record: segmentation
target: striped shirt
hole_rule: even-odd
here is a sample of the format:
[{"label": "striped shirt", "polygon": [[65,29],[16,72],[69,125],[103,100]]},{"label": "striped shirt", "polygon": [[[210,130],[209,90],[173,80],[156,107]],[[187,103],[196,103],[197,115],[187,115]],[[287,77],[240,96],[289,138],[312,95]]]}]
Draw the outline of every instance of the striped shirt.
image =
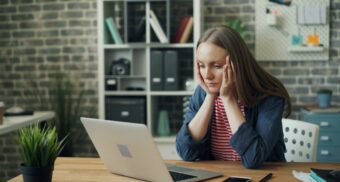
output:
[{"label": "striped shirt", "polygon": [[[214,111],[212,118],[211,135],[211,150],[213,156],[216,160],[235,161],[240,161],[241,159],[238,153],[231,147],[230,142],[232,135],[231,129],[226,114],[222,100],[220,97],[215,98]],[[241,111],[244,116],[244,106],[241,104],[239,104]]]}]

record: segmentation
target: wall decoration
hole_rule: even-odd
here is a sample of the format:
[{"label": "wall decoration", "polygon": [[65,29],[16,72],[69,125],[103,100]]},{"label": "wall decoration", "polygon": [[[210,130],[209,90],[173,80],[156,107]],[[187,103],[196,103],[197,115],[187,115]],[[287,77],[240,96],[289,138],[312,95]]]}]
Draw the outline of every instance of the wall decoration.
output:
[{"label": "wall decoration", "polygon": [[272,61],[277,60],[329,60],[329,4],[329,0],[292,0],[287,3],[282,0],[282,3],[275,2],[272,0],[257,0],[256,3],[255,46],[255,53],[257,60],[261,61],[264,60]]}]

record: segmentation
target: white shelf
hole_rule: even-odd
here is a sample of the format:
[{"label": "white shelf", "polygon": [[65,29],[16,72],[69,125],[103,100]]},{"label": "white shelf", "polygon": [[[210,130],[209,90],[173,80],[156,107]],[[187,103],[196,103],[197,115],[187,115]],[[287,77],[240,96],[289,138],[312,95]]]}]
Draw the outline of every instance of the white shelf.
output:
[{"label": "white shelf", "polygon": [[144,79],[147,77],[143,75],[105,75],[105,78],[110,78],[125,79]]},{"label": "white shelf", "polygon": [[105,96],[146,96],[146,92],[144,91],[105,91]]},{"label": "white shelf", "polygon": [[[123,97],[127,96],[131,98],[135,96],[145,98],[146,106],[146,123],[151,134],[157,123],[157,110],[168,102],[166,96],[171,96],[170,100],[174,99],[180,101],[171,103],[175,106],[180,105],[182,108],[181,99],[184,96],[188,96],[192,95],[193,91],[186,91],[183,85],[179,86],[180,91],[151,91],[151,70],[150,65],[151,51],[158,49],[166,50],[166,49],[178,51],[179,65],[179,74],[185,72],[185,74],[179,76],[179,82],[181,85],[183,80],[194,77],[193,68],[190,68],[191,73],[186,72],[187,65],[192,65],[192,60],[196,50],[195,46],[201,33],[202,23],[202,19],[201,14],[203,1],[192,0],[192,3],[183,3],[188,9],[193,10],[194,25],[192,34],[193,38],[192,42],[180,44],[181,43],[167,43],[163,44],[158,42],[153,42],[153,36],[149,18],[150,17],[146,16],[145,42],[117,44],[104,44],[104,23],[103,19],[108,16],[119,19],[124,22],[120,32],[125,32],[121,35],[126,42],[128,35],[128,31],[127,22],[122,14],[128,17],[126,10],[127,6],[126,0],[97,0],[98,18],[98,91],[99,117],[105,119],[105,99],[109,96]],[[165,2],[166,15],[167,23],[164,29],[169,39],[170,31],[177,29],[179,25],[172,23],[168,19],[174,20],[175,19],[181,20],[188,14],[182,15],[171,14],[169,9],[176,6],[183,9],[181,2],[172,6],[173,1],[169,0],[132,0],[128,2],[138,2],[145,3],[145,15],[149,14],[151,8],[156,8],[151,4],[157,1],[161,1]],[[177,157],[175,146],[175,136],[163,137],[153,136],[163,154],[169,158]],[[125,58],[131,61],[130,68],[130,75],[110,75],[110,66],[113,60],[117,60],[120,58]],[[109,91],[105,89],[105,81],[111,78],[116,80],[116,90]],[[130,87],[144,87],[145,91],[129,91],[124,89]],[[121,6],[121,11],[117,18],[117,13],[113,12],[115,7],[114,5]]]},{"label": "white shelf", "polygon": [[167,44],[155,43],[151,43],[149,46],[152,48],[193,48],[194,46],[194,44],[193,43],[177,44]]},{"label": "white shelf", "polygon": [[[144,2],[147,0],[125,0],[128,2]],[[149,0],[153,2],[156,1],[157,3],[157,1],[161,2],[168,1],[166,0]]]},{"label": "white shelf", "polygon": [[123,49],[138,48],[145,48],[147,44],[143,43],[130,43],[128,44],[106,44],[102,47],[105,49]]},{"label": "white shelf", "polygon": [[152,96],[188,96],[192,95],[193,91],[153,91],[149,92],[143,91],[105,91],[105,95],[107,96],[112,95],[117,95],[121,96],[130,95],[130,96],[137,95],[144,96],[148,94]]},{"label": "white shelf", "polygon": [[150,95],[155,96],[173,96],[192,95],[193,91],[152,91],[151,90]]},{"label": "white shelf", "polygon": [[131,43],[127,44],[106,44],[102,47],[105,49],[126,49],[143,48],[147,47],[156,48],[191,48],[195,45],[192,43],[188,43],[178,44],[180,43],[171,44],[165,43],[167,44],[159,43]]},{"label": "white shelf", "polygon": [[297,52],[301,53],[305,52],[307,53],[314,52],[322,52],[326,49],[323,47],[308,47],[296,46],[292,46],[288,48],[289,53],[290,52],[294,52],[292,53]]}]

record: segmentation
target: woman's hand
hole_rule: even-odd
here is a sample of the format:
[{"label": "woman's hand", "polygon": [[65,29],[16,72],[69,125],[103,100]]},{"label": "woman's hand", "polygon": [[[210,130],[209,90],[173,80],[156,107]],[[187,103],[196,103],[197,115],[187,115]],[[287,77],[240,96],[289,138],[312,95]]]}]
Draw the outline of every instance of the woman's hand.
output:
[{"label": "woman's hand", "polygon": [[228,100],[233,100],[235,101],[237,99],[236,96],[235,82],[235,78],[232,65],[230,60],[230,56],[228,55],[226,58],[226,63],[223,67],[223,78],[220,90],[220,96],[225,99]]}]

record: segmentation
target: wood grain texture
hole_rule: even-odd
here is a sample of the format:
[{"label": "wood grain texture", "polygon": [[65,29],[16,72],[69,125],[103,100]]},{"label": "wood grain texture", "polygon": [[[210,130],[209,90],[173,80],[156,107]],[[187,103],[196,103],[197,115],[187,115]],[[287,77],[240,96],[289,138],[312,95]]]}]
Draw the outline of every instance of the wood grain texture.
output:
[{"label": "wood grain texture", "polygon": [[[225,176],[208,181],[212,181],[220,182],[230,176],[244,176],[251,177],[253,181],[258,181],[264,177],[268,173],[273,173],[273,176],[270,182],[278,182],[287,181],[291,182],[298,181],[292,175],[292,170],[309,172],[310,168],[331,169],[340,169],[340,163],[265,163],[261,169],[252,170],[244,168],[241,162],[209,161],[192,162],[176,161],[166,161],[166,162],[183,166],[223,172]],[[75,157],[71,158],[58,158],[56,161],[55,168],[53,174],[53,182],[69,181],[78,182],[101,182],[103,181],[108,182],[119,181],[128,182],[132,181],[135,182],[139,180],[117,175],[108,172],[99,158],[80,158]],[[10,180],[10,182],[22,182],[23,180],[21,175],[20,175]]]}]

